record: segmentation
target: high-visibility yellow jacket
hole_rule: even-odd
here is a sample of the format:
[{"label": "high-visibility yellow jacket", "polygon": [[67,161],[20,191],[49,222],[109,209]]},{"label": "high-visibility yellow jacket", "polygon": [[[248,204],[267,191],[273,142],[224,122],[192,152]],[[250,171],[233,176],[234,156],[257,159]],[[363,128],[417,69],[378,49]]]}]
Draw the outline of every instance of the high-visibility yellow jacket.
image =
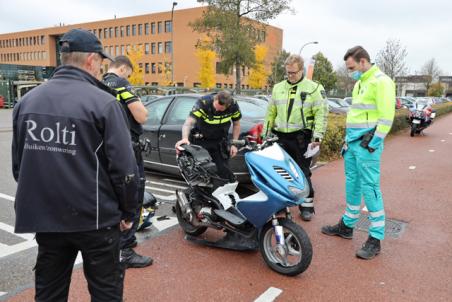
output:
[{"label": "high-visibility yellow jacket", "polygon": [[[298,83],[292,84],[285,80],[275,85],[272,94],[272,99],[268,106],[264,127],[264,135],[272,129],[285,133],[289,133],[305,129],[309,129],[313,131],[313,139],[322,139],[326,130],[328,113],[328,109],[325,91],[322,85],[305,78]],[[289,101],[293,96],[294,100],[293,105],[290,115],[288,117]],[[302,92],[306,94],[306,99],[302,102],[301,95]]]},{"label": "high-visibility yellow jacket", "polygon": [[375,65],[362,75],[360,79],[355,84],[352,96],[353,98],[351,107],[347,115],[346,126],[346,143],[360,139],[366,133],[376,128],[373,139],[370,142],[368,146],[374,149],[378,148],[390,130],[393,122],[395,111],[395,83]]}]

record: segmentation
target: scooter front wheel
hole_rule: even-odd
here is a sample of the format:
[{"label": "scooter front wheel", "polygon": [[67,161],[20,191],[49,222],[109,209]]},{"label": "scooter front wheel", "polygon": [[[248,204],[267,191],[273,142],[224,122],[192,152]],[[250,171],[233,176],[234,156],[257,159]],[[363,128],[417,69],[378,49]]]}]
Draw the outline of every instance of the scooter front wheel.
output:
[{"label": "scooter front wheel", "polygon": [[197,227],[193,225],[188,221],[185,218],[182,213],[182,209],[177,201],[175,206],[176,214],[179,224],[184,231],[186,233],[193,236],[198,236],[204,233],[207,229],[205,226]]},{"label": "scooter front wheel", "polygon": [[309,238],[306,232],[300,226],[288,219],[278,219],[279,225],[283,227],[284,241],[284,245],[280,245],[276,240],[275,232],[273,227],[271,221],[264,226],[259,241],[259,245],[260,251],[267,265],[273,270],[281,274],[289,276],[295,276],[305,271],[309,266],[312,259],[312,246]]}]

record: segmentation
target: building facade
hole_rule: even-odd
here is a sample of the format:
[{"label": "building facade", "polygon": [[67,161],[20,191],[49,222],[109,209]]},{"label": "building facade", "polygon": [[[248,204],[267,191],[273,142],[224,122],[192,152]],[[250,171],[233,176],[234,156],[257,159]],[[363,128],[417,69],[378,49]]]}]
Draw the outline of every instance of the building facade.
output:
[{"label": "building facade", "polygon": [[[174,82],[177,86],[194,87],[199,86],[199,76],[200,64],[195,54],[196,50],[196,45],[202,38],[201,34],[193,31],[189,23],[202,16],[203,7],[189,9],[175,10],[171,20],[171,11],[101,21],[54,27],[4,34],[0,34],[0,64],[37,66],[51,68],[59,65],[59,40],[64,33],[73,28],[84,28],[95,34],[101,41],[106,52],[113,56],[128,54],[127,51],[136,47],[141,47],[143,52],[141,58],[137,60],[144,73],[144,85],[162,85],[168,81],[168,66],[171,66],[171,61],[174,57]],[[265,32],[260,32],[262,40],[268,51],[265,61],[266,69],[270,71],[270,66],[278,52],[282,50],[282,30],[272,26],[267,26]],[[233,88],[235,80],[233,74],[226,76],[216,73],[216,88]],[[242,88],[247,88],[249,71],[244,68],[243,73]]]}]

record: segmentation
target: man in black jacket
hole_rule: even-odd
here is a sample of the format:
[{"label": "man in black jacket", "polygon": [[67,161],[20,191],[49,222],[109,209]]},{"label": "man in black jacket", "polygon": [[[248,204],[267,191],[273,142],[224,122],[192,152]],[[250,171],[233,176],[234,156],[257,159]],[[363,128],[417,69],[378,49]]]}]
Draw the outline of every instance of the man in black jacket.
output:
[{"label": "man in black jacket", "polygon": [[133,73],[133,66],[130,60],[125,56],[117,56],[114,61],[110,65],[108,71],[103,77],[103,83],[116,91],[116,98],[126,112],[132,140],[132,145],[134,150],[138,168],[139,184],[137,195],[137,209],[132,228],[122,234],[120,242],[121,256],[121,262],[128,268],[140,268],[148,266],[153,263],[153,259],[147,256],[137,254],[133,249],[137,244],[136,238],[135,234],[139,225],[145,189],[145,176],[141,145],[139,140],[140,136],[143,132],[142,124],[147,120],[147,109],[142,103],[139,97],[132,92],[130,84],[127,79]]},{"label": "man in black jacket", "polygon": [[62,66],[58,67],[50,80],[31,91],[14,107],[13,120],[13,137],[12,148],[13,174],[18,184],[15,205],[16,216],[15,231],[19,233],[36,233],[38,252],[35,273],[36,301],[66,301],[74,262],[79,250],[83,257],[85,274],[92,301],[122,301],[122,289],[124,273],[119,262],[119,247],[120,231],[131,227],[136,207],[135,193],[137,188],[137,169],[123,110],[119,106],[107,87],[98,80],[103,59],[108,58],[96,36],[85,30],[75,29],[66,33],[60,40]]}]

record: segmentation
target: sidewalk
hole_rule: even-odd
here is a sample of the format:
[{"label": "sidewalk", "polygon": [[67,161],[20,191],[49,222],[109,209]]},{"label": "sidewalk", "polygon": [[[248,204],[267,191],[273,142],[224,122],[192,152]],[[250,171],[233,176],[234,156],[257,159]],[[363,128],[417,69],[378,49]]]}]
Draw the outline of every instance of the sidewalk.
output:
[{"label": "sidewalk", "polygon": [[[322,225],[336,223],[344,211],[344,181],[342,160],[333,162],[315,171],[314,182],[316,189],[316,217],[307,224],[296,217],[296,222],[305,228],[311,239],[314,251],[312,264],[304,274],[294,278],[281,276],[268,269],[259,253],[244,253],[220,250],[194,245],[184,240],[182,231],[177,227],[161,237],[146,242],[138,248],[139,252],[154,257],[154,265],[144,269],[128,269],[126,277],[124,301],[253,301],[272,286],[283,291],[276,301],[452,301],[452,161],[451,157],[452,141],[452,114],[436,121],[434,125],[426,130],[426,136],[411,138],[406,131],[387,140],[382,162],[382,187],[387,218],[407,222],[406,228],[399,238],[388,237],[382,244],[382,253],[372,261],[359,260],[355,256],[355,252],[367,238],[367,232],[356,231],[353,241],[321,235],[320,229]],[[89,301],[82,270],[78,269],[74,274],[69,301]],[[30,288],[7,301],[32,301],[34,290]]]}]

